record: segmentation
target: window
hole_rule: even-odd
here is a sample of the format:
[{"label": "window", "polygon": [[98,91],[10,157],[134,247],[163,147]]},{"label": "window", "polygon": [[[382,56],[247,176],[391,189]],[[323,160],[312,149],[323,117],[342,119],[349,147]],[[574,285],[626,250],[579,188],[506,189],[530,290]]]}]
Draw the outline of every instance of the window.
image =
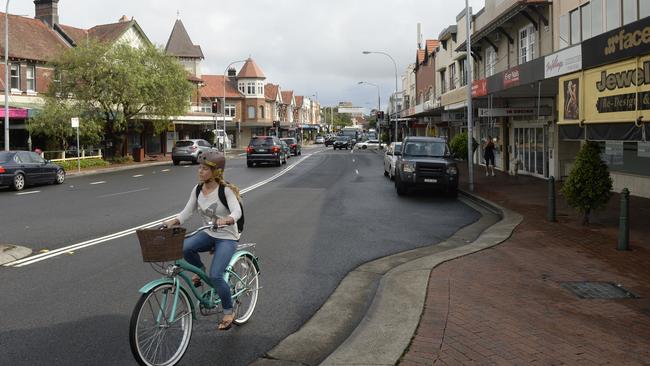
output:
[{"label": "window", "polygon": [[606,0],[606,31],[612,30],[621,26],[621,11],[620,4],[621,6],[620,0]]},{"label": "window", "polygon": [[255,83],[251,82],[248,82],[247,85],[247,94],[250,95],[255,95]]},{"label": "window", "polygon": [[234,118],[236,114],[236,106],[233,104],[226,104],[226,107],[225,112],[226,116],[232,117]]},{"label": "window", "polygon": [[451,90],[455,89],[456,85],[455,81],[456,77],[456,67],[455,63],[449,66],[449,90]]},{"label": "window", "polygon": [[485,72],[486,76],[487,77],[491,76],[495,74],[495,69],[497,53],[495,51],[493,47],[488,47],[486,50],[486,68]]},{"label": "window", "polygon": [[587,4],[581,7],[581,15],[582,35],[582,40],[585,40],[591,38],[591,4]]},{"label": "window", "polygon": [[639,0],[639,19],[644,18],[650,16],[650,2],[641,0],[640,2]]},{"label": "window", "polygon": [[581,35],[580,12],[580,8],[570,12],[570,27],[571,31],[570,40],[571,45],[579,44],[581,41]]},{"label": "window", "polygon": [[256,110],[255,106],[248,106],[247,113],[247,115],[248,119],[252,119],[256,118],[255,114]]},{"label": "window", "polygon": [[603,0],[591,0],[591,27],[592,33],[591,31],[592,36],[596,36],[602,33],[604,28],[603,21]]},{"label": "window", "polygon": [[461,59],[459,62],[459,68],[460,82],[460,86],[464,86],[467,84],[467,80],[466,59]]},{"label": "window", "polygon": [[238,84],[239,86],[239,90],[241,93],[245,93],[245,84],[243,82],[239,82]]},{"label": "window", "polygon": [[570,31],[569,18],[569,14],[565,14],[560,17],[559,24],[560,27],[559,32],[559,48],[562,49],[568,47],[570,42]]},{"label": "window", "polygon": [[440,80],[441,94],[445,93],[446,91],[446,78],[445,74],[446,74],[445,70],[441,70],[443,71],[440,71]]},{"label": "window", "polygon": [[[625,25],[638,20],[637,0],[623,0],[622,7],[623,13],[623,25]],[[647,0],[643,0],[639,2],[648,2]]]},{"label": "window", "polygon": [[258,85],[258,94],[264,94],[264,87],[262,82],[259,82]]},{"label": "window", "polygon": [[26,87],[27,91],[32,91],[32,92],[36,90],[35,77],[35,65],[31,65],[26,67]]},{"label": "window", "polygon": [[11,89],[20,90],[20,67],[21,66],[12,64],[10,67]]},{"label": "window", "polygon": [[259,109],[259,116],[261,119],[265,118],[265,111],[263,106],[260,106]]},{"label": "window", "polygon": [[200,106],[200,111],[206,113],[211,113],[212,111],[212,103],[210,102],[202,102]]},{"label": "window", "polygon": [[522,64],[526,62],[530,61],[535,58],[535,32],[533,25],[529,23],[529,25],[519,30],[519,64]]}]

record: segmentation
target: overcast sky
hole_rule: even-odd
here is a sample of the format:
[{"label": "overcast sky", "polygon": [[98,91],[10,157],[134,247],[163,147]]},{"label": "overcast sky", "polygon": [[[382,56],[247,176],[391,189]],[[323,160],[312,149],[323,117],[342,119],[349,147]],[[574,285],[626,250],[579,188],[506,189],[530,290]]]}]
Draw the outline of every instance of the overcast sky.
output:
[{"label": "overcast sky", "polygon": [[[417,46],[417,22],[421,23],[423,39],[436,39],[442,29],[455,22],[455,16],[465,8],[463,0],[250,0],[246,1],[184,0],[59,0],[59,23],[85,28],[117,21],[123,15],[134,17],[152,42],[165,46],[178,13],[193,41],[201,46],[205,57],[202,65],[203,73],[221,74],[230,62],[251,56],[263,70],[269,82],[281,85],[282,90],[293,90],[299,95],[309,96],[315,94],[323,105],[334,105],[341,101],[350,101],[359,107],[375,108],[377,103],[377,88],[358,84],[358,80],[379,84],[384,110],[388,96],[395,88],[394,66],[388,57],[380,55],[362,55],[362,50],[375,50],[390,53],[397,62],[401,89],[401,75],[408,64],[414,62]],[[12,0],[10,4],[10,13],[34,17],[34,5],[32,0]],[[484,0],[470,0],[474,14],[483,7]]]}]

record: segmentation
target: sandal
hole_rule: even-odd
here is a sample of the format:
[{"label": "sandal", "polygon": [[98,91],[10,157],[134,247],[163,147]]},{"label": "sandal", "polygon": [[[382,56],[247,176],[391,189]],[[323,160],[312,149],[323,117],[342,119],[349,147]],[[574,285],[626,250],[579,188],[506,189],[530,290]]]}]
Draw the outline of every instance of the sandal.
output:
[{"label": "sandal", "polygon": [[225,314],[222,319],[218,325],[218,330],[223,331],[230,329],[234,320],[234,314]]},{"label": "sandal", "polygon": [[195,288],[197,288],[201,286],[202,284],[200,277],[198,275],[194,275],[193,277],[192,275],[192,281]]}]

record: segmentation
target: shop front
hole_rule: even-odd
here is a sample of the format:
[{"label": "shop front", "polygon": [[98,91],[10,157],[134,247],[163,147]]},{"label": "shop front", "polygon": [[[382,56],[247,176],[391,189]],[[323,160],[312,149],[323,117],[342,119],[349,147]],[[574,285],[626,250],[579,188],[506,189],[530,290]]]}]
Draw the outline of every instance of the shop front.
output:
[{"label": "shop front", "polygon": [[[650,197],[650,143],[648,138],[650,134],[650,17],[627,25],[583,42],[582,55],[583,70],[560,78],[558,87],[559,101],[559,139],[564,146],[570,146],[577,152],[583,140],[597,141],[601,147],[602,158],[608,165],[616,192],[628,187],[632,195]],[[568,161],[565,171],[568,175],[572,161]]]}]

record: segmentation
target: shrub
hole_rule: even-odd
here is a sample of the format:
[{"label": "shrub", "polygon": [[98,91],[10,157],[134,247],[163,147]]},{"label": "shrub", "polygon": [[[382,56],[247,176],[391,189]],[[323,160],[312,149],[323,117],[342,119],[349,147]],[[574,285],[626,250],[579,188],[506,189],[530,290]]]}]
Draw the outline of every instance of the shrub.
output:
[{"label": "shrub", "polygon": [[[81,168],[87,168],[102,167],[110,165],[110,164],[102,159],[98,158],[91,159],[81,159],[80,164]],[[65,161],[59,161],[54,163],[62,167],[64,170],[69,171],[76,170],[78,166],[77,160],[67,160]]]},{"label": "shrub", "polygon": [[583,225],[588,225],[591,212],[604,206],[609,200],[611,196],[612,182],[608,168],[601,158],[599,144],[588,140],[581,148],[577,156],[575,164],[571,171],[567,180],[562,188],[562,192],[565,196],[569,205],[575,208],[579,213],[583,214]]},{"label": "shrub", "polygon": [[[457,158],[466,160],[468,157],[468,152],[467,141],[468,137],[467,132],[463,132],[456,135],[452,140],[450,144],[450,148],[452,152]],[[473,150],[472,148],[473,153],[477,148],[478,144],[474,138],[472,138]]]},{"label": "shrub", "polygon": [[122,164],[126,163],[133,162],[133,160],[132,156],[128,155],[127,156],[115,157],[113,157],[110,161],[111,164]]}]

